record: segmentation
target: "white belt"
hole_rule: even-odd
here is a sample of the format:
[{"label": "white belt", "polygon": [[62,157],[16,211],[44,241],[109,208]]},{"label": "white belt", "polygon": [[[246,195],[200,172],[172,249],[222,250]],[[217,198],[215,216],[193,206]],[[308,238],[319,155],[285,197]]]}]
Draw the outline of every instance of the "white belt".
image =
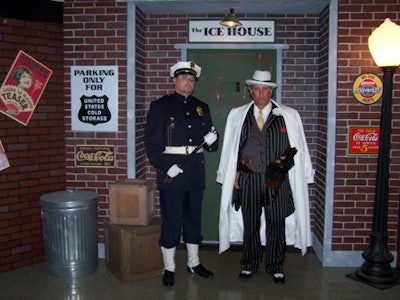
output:
[{"label": "white belt", "polygon": [[[166,146],[165,149],[164,154],[177,154],[188,155],[192,153],[195,149],[198,146]],[[203,148],[201,148],[196,152],[199,153],[203,152]]]}]

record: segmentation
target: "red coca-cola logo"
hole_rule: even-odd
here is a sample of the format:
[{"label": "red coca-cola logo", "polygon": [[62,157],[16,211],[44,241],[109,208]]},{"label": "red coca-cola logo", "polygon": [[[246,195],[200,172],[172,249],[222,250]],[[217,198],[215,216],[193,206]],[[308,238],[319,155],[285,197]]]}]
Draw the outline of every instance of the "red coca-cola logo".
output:
[{"label": "red coca-cola logo", "polygon": [[353,137],[353,141],[363,142],[367,142],[371,141],[375,142],[379,140],[379,135],[376,133],[363,133],[357,132],[359,133],[355,133]]}]

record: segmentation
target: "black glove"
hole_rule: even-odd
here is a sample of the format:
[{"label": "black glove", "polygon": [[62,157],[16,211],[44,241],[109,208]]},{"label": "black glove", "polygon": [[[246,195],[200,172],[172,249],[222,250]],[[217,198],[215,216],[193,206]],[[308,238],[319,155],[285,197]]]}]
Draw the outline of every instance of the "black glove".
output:
[{"label": "black glove", "polygon": [[283,168],[282,164],[274,163],[270,163],[267,168],[266,173],[267,180],[272,181],[276,179],[278,175],[284,173],[285,171],[284,166]]},{"label": "black glove", "polygon": [[283,163],[283,167],[287,173],[295,164],[294,161],[294,156],[297,152],[297,149],[295,148],[289,148],[285,151],[284,155],[286,158],[281,162],[281,166]]},{"label": "black glove", "polygon": [[234,187],[233,191],[232,200],[232,206],[236,209],[234,210],[238,211],[241,205],[240,196],[240,189],[235,189]]},{"label": "black glove", "polygon": [[297,152],[297,148],[292,148],[289,146],[282,155],[286,158],[282,160],[281,159],[280,163],[272,163],[267,167],[266,174],[266,186],[273,189],[277,189],[285,178],[288,171],[295,165],[294,160],[294,156]]}]

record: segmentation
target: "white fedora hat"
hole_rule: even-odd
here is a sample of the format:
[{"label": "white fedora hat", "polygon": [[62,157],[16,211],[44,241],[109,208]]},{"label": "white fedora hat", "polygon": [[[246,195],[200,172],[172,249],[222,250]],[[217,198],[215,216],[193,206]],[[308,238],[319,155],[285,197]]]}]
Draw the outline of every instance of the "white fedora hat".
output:
[{"label": "white fedora hat", "polygon": [[275,83],[271,81],[271,73],[268,71],[266,71],[256,70],[253,75],[252,79],[249,79],[245,81],[246,85],[248,85],[248,86],[257,84],[262,85],[268,86],[272,88],[276,88],[278,85]]}]

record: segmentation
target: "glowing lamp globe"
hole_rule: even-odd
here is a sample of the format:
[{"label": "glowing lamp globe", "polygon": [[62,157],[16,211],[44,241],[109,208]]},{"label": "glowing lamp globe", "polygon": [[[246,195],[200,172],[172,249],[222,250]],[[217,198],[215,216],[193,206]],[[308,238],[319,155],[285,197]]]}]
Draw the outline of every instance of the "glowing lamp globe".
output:
[{"label": "glowing lamp globe", "polygon": [[375,62],[378,67],[398,67],[400,64],[400,27],[394,23],[387,17],[384,22],[377,28],[372,32],[368,40],[368,44],[369,50]]}]

